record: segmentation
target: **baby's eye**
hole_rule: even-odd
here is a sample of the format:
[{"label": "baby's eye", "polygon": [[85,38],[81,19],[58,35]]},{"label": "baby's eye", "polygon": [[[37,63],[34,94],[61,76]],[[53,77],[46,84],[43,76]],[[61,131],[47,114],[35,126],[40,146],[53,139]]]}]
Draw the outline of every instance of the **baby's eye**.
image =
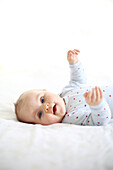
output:
[{"label": "baby's eye", "polygon": [[42,114],[42,112],[39,112],[39,118],[41,118]]},{"label": "baby's eye", "polygon": [[44,97],[42,97],[41,100],[42,103],[44,103]]}]

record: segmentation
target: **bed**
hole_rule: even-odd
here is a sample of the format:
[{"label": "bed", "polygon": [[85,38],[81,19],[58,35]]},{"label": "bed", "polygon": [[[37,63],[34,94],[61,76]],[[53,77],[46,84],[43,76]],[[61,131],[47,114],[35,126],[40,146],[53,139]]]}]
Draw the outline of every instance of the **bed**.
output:
[{"label": "bed", "polygon": [[[113,170],[113,120],[107,125],[99,127],[94,127],[85,126],[85,127],[69,124],[62,124],[60,123],[52,125],[47,126],[30,124],[24,123],[17,121],[14,111],[14,104],[13,104],[22,92],[28,89],[35,88],[40,88],[41,86],[45,86],[44,82],[46,81],[46,87],[53,90],[59,91],[60,87],[64,85],[63,83],[66,83],[66,78],[62,83],[62,79],[57,76],[60,72],[61,77],[64,72],[53,70],[54,76],[53,80],[50,85],[46,75],[50,75],[49,79],[51,80],[51,74],[47,74],[51,72],[51,70],[45,73],[45,72],[41,70],[39,75],[39,71],[35,72],[22,72],[6,74],[0,75],[0,170],[46,170],[44,169],[53,170],[81,170],[85,169],[90,170]],[[57,77],[60,79],[58,83]]]}]

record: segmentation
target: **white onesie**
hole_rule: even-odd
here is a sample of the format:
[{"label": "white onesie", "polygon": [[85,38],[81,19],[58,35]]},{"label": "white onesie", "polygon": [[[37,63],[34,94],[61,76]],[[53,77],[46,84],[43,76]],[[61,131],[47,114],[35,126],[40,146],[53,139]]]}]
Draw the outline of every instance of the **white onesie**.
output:
[{"label": "white onesie", "polygon": [[98,126],[108,124],[111,118],[113,118],[113,85],[109,86],[102,86],[101,88],[104,97],[102,103],[96,106],[91,106],[87,104],[83,95],[86,91],[92,91],[92,88],[94,87],[88,86],[86,84],[86,78],[82,65],[80,62],[80,61],[73,65],[69,65],[71,70],[71,79],[68,86],[65,87],[60,95],[60,97],[64,98],[66,105],[66,114],[62,121],[62,123],[67,123],[79,125],[83,125]]}]

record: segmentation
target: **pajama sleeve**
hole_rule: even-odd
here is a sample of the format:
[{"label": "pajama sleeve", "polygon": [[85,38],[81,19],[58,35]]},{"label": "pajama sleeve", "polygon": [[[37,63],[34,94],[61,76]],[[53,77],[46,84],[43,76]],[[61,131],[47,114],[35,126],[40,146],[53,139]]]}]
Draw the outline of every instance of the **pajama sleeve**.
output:
[{"label": "pajama sleeve", "polygon": [[96,106],[90,106],[91,112],[87,121],[86,122],[87,124],[92,125],[103,125],[108,124],[111,118],[111,111],[108,104],[107,103],[105,99],[102,100],[104,101],[100,102],[102,103]]},{"label": "pajama sleeve", "polygon": [[62,91],[63,93],[61,94],[63,94],[73,88],[81,86],[82,84],[86,84],[86,77],[84,71],[84,70],[80,61],[79,60],[76,64],[70,65],[72,64],[69,65],[70,69],[70,80],[68,85],[64,87]]},{"label": "pajama sleeve", "polygon": [[80,61],[79,60],[76,64],[70,65],[69,65],[71,73],[70,85],[78,83],[81,84],[86,84],[86,78],[83,67]]}]

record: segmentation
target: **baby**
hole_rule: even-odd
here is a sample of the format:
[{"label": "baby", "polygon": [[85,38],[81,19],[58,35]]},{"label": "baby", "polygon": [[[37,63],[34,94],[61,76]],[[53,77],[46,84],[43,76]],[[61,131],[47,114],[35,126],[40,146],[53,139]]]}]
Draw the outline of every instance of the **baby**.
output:
[{"label": "baby", "polygon": [[86,79],[82,65],[78,58],[78,55],[80,51],[76,49],[72,50],[69,50],[67,54],[67,58],[71,72],[71,76],[69,84],[63,89],[61,94],[58,95],[50,92],[45,89],[40,89],[30,90],[26,92],[25,92],[20,96],[15,105],[15,112],[18,120],[23,122],[30,123],[46,125],[48,125],[56,123],[67,123],[79,125],[84,125],[97,126],[104,125],[108,124],[110,120],[113,116],[113,86],[104,86],[100,88],[101,87],[94,86],[96,87],[87,86],[86,83]]}]

